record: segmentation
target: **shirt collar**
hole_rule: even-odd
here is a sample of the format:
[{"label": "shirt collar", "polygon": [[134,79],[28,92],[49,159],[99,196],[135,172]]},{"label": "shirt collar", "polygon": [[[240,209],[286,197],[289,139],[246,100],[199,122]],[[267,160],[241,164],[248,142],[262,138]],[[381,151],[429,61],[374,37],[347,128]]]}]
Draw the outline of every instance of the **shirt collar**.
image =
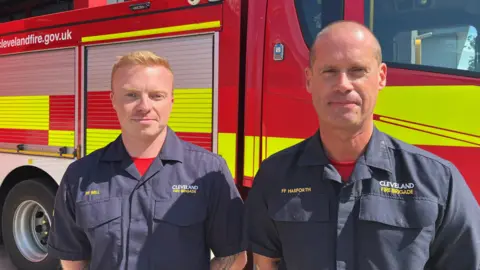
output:
[{"label": "shirt collar", "polygon": [[[176,161],[183,162],[184,158],[184,148],[183,144],[181,140],[171,128],[167,126],[167,133],[165,141],[160,152],[157,157],[161,160],[171,160]],[[105,152],[101,159],[101,160],[106,161],[120,161],[126,159],[131,159],[130,155],[127,152],[122,140],[122,135],[120,134],[111,144],[106,147]]]},{"label": "shirt collar", "polygon": [[[365,151],[359,159],[362,163],[364,161],[367,166],[384,170],[391,172],[393,171],[391,157],[392,159],[389,149],[392,146],[390,141],[385,134],[381,132],[374,126],[373,132]],[[314,135],[308,138],[300,157],[298,163],[301,166],[311,166],[322,165],[324,166],[330,164],[330,162],[327,156],[321,140],[319,130],[316,131]]]}]

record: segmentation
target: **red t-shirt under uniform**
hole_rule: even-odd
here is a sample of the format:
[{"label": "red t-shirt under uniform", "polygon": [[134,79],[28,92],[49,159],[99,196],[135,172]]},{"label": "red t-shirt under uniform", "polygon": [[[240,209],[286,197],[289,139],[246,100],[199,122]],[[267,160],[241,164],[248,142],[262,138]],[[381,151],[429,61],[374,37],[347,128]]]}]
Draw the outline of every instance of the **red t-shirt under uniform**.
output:
[{"label": "red t-shirt under uniform", "polygon": [[353,171],[356,162],[354,161],[341,162],[333,160],[330,159],[331,164],[334,166],[339,173],[342,178],[343,183],[344,182],[346,182],[349,180],[350,176]]},{"label": "red t-shirt under uniform", "polygon": [[143,176],[148,169],[155,158],[140,158],[132,157],[132,159],[137,169],[140,174],[140,176]]}]

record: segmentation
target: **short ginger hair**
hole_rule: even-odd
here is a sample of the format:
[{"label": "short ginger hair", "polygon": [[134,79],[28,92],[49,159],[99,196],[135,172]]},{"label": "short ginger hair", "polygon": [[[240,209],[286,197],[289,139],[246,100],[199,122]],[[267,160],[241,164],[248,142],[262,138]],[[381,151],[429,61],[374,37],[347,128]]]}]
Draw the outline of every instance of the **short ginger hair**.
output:
[{"label": "short ginger hair", "polygon": [[120,68],[126,66],[136,65],[149,66],[162,66],[169,70],[173,74],[171,67],[168,60],[166,58],[159,56],[152,52],[145,50],[140,51],[134,51],[124,55],[117,58],[117,60],[113,66],[111,74],[111,90],[113,90],[113,78],[116,71]]}]

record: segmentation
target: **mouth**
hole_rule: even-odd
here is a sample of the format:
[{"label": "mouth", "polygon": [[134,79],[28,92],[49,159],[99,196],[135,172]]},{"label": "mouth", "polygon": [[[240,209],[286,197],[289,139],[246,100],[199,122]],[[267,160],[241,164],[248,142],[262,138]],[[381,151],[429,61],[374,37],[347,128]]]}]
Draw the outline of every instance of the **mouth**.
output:
[{"label": "mouth", "polygon": [[338,107],[345,107],[352,108],[359,105],[357,102],[349,101],[337,101],[333,102],[331,102],[327,103],[331,106]]},{"label": "mouth", "polygon": [[137,119],[132,119],[132,121],[140,123],[145,123],[154,122],[155,120],[156,119],[146,118],[139,118]]}]

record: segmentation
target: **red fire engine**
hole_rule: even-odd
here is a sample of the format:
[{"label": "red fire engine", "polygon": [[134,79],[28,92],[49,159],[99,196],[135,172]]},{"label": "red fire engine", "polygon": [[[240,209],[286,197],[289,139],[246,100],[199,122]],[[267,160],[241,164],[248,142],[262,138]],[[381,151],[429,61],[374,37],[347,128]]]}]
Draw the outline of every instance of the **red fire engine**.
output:
[{"label": "red fire engine", "polygon": [[[480,201],[480,181],[478,169],[480,162],[480,85],[480,37],[480,2],[476,0],[187,0],[143,0],[115,3],[105,0],[85,0],[53,1],[49,15],[45,5],[37,9],[35,5],[48,0],[23,1],[21,12],[15,12],[1,0],[0,22],[0,165],[0,188],[1,230],[4,243],[14,263],[21,269],[48,269],[57,262],[48,256],[45,245],[52,216],[54,194],[66,167],[72,162],[111,142],[121,131],[109,99],[111,67],[117,56],[133,50],[146,49],[168,58],[175,73],[175,102],[170,125],[182,138],[219,154],[225,158],[240,190],[246,195],[261,161],[272,154],[313,134],[318,125],[309,94],[305,90],[304,68],[308,65],[309,48],[317,32],[328,23],[341,19],[353,20],[363,23],[372,29],[381,42],[384,60],[389,66],[387,87],[381,91],[375,113],[375,122],[379,129],[407,142],[421,147],[452,161],[461,171],[475,195]],[[65,5],[55,11],[55,5]]]}]

